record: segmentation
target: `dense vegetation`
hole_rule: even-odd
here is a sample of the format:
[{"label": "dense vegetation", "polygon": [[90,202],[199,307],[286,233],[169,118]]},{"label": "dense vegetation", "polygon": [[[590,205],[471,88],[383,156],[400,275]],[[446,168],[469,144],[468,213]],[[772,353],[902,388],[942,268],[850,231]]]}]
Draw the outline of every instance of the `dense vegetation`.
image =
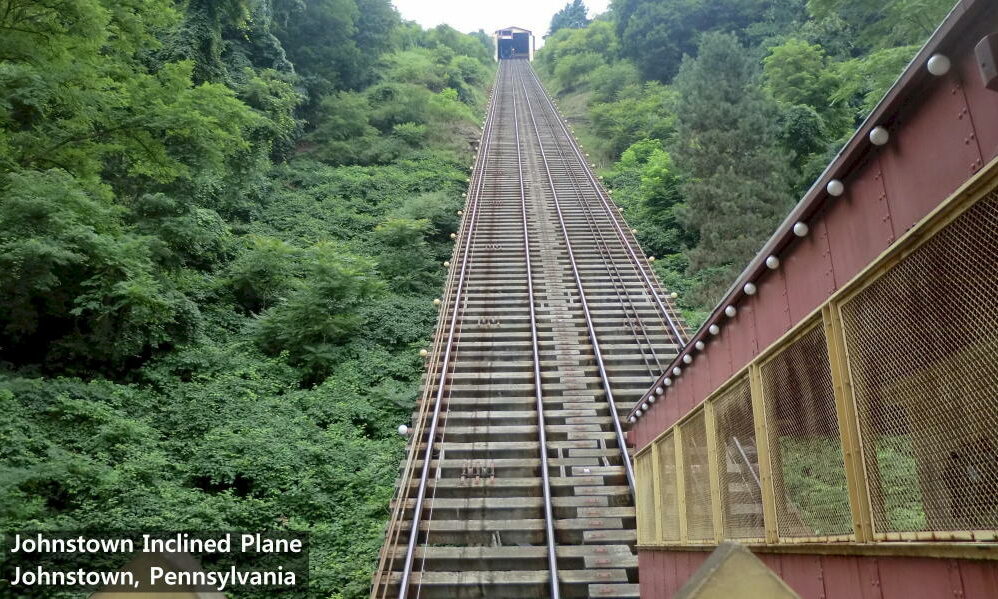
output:
[{"label": "dense vegetation", "polygon": [[569,25],[565,16],[576,13],[572,2],[551,21],[553,33],[537,56],[537,66],[550,91],[559,95],[561,108],[576,124],[579,135],[603,167],[607,182],[647,251],[661,259],[655,265],[666,286],[678,292],[687,317],[696,325],[841,147],[953,5],[953,0],[613,0],[609,12],[586,25]]},{"label": "dense vegetation", "polygon": [[492,67],[490,39],[441,27],[428,31],[402,21],[386,0],[0,0],[0,412],[0,530],[294,530],[312,534],[311,596],[339,598],[366,596],[403,442],[394,431],[414,406],[422,364],[417,350],[426,343],[437,314],[431,302],[442,281],[463,190]]}]

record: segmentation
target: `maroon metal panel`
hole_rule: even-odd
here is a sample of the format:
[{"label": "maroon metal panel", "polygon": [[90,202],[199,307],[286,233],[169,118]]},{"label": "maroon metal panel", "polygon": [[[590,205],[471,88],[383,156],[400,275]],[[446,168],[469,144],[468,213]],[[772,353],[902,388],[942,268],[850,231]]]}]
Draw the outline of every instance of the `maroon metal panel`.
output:
[{"label": "maroon metal panel", "polygon": [[973,561],[960,561],[959,566],[961,579],[963,583],[964,595],[966,599],[981,599],[998,597],[998,566],[995,562]]},{"label": "maroon metal panel", "polygon": [[902,599],[946,597],[962,596],[962,589],[953,589],[950,578],[948,560],[925,558],[878,558],[883,599]]},{"label": "maroon metal panel", "polygon": [[669,399],[666,405],[666,424],[661,428],[664,430],[673,425],[681,416],[684,413],[680,405],[679,395],[673,391],[671,391],[665,396]]},{"label": "maroon metal panel", "polygon": [[711,554],[707,551],[690,551],[685,553],[679,563],[679,568],[677,568],[677,575],[680,589],[686,582],[702,565]]},{"label": "maroon metal panel", "polygon": [[658,562],[660,587],[657,590],[660,594],[655,597],[671,596],[677,588],[675,582],[675,564],[670,553],[659,552],[659,557]]},{"label": "maroon metal panel", "polygon": [[678,552],[675,559],[677,591],[683,587],[688,579],[696,571],[691,567],[690,560],[690,552]]},{"label": "maroon metal panel", "polygon": [[[756,553],[758,557],[804,599],[911,599],[956,597],[960,599],[995,599],[998,595],[998,562],[905,557],[883,558],[856,556],[830,556],[795,554]],[[710,551],[638,551],[642,599],[671,599],[710,555]]]},{"label": "maroon metal panel", "polygon": [[[954,69],[959,71],[959,75],[963,85],[963,93],[969,109],[969,114],[962,115],[961,119],[971,119],[977,136],[977,140],[985,163],[998,156],[998,92],[990,91],[984,87],[973,52],[970,50],[960,56],[959,61],[955,64]],[[971,44],[975,43],[985,33],[981,31],[970,37]]]},{"label": "maroon metal panel", "polygon": [[679,413],[678,418],[682,418],[682,416],[688,413],[695,405],[695,400],[693,392],[693,382],[690,376],[687,375],[684,367],[684,373],[674,383],[672,392],[678,399]]},{"label": "maroon metal panel", "polygon": [[779,269],[771,272],[757,282],[758,294],[758,300],[755,310],[755,318],[757,338],[757,344],[760,350],[764,350],[789,330],[791,326],[789,305],[784,275]]},{"label": "maroon metal panel", "polygon": [[778,554],[756,554],[769,568],[782,577],[783,568],[782,567],[782,555]]},{"label": "maroon metal panel", "polygon": [[[675,552],[662,552],[655,552],[659,555],[659,559],[656,563],[659,570],[661,585],[659,594],[653,595],[654,599],[667,598],[671,598],[678,588],[676,581]],[[642,589],[642,595],[645,590]]]},{"label": "maroon metal panel", "polygon": [[819,220],[811,224],[811,230],[808,236],[799,240],[791,249],[782,266],[785,275],[792,322],[797,324],[831,295],[835,288],[827,231],[823,222]]},{"label": "maroon metal panel", "polygon": [[752,297],[743,301],[739,309],[750,323],[752,332],[750,345],[751,357],[746,363],[758,355],[760,351],[764,346],[760,347],[757,323],[757,318],[759,301],[758,297]]},{"label": "maroon metal panel", "polygon": [[638,566],[640,574],[639,587],[639,591],[641,599],[649,599],[661,596],[656,588],[655,579],[660,577],[662,570],[659,557],[658,552],[638,551]]},{"label": "maroon metal panel", "polygon": [[731,370],[736,372],[750,362],[754,355],[753,350],[756,344],[755,321],[753,312],[745,307],[749,302],[745,302],[738,306],[739,311],[734,318],[726,319],[722,326],[723,332],[720,337],[722,342],[728,345],[731,353]]},{"label": "maroon metal panel", "polygon": [[672,598],[685,583],[688,577],[686,574],[687,564],[686,552],[678,551],[669,553],[669,562],[672,569],[666,571],[671,577],[668,587],[669,593],[665,596]]},{"label": "maroon metal panel", "polygon": [[709,366],[706,361],[701,356],[696,358],[692,364],[688,366],[684,376],[689,378],[692,382],[692,390],[694,402],[694,406],[699,405],[716,387],[711,382],[710,377]]},{"label": "maroon metal panel", "polygon": [[959,560],[954,559],[948,561],[948,569],[951,587],[954,591],[954,595],[963,599],[965,598],[964,587],[960,572]]},{"label": "maroon metal panel", "polygon": [[656,433],[657,428],[645,419],[643,419],[632,425],[631,432],[632,438],[635,445],[635,449],[639,450],[646,446]]},{"label": "maroon metal panel", "polygon": [[875,597],[870,594],[870,585],[864,585],[857,560],[853,557],[837,556],[823,556],[822,563],[824,578],[825,595],[827,599],[879,599],[879,591]]},{"label": "maroon metal panel", "polygon": [[839,286],[846,284],[890,245],[895,239],[883,176],[878,160],[874,157],[869,160],[846,182],[847,192],[833,203],[822,218],[827,230],[835,279]]},{"label": "maroon metal panel", "polygon": [[783,580],[803,599],[820,599],[826,596],[822,577],[822,567],[820,555],[807,555],[789,554],[782,557]]},{"label": "maroon metal panel", "polygon": [[891,141],[881,151],[880,156],[893,223],[899,234],[912,226],[937,206],[979,169],[981,157],[971,119],[966,117],[968,110],[960,84],[954,75],[948,75],[921,96],[921,102],[910,107],[891,127]]},{"label": "maroon metal panel", "polygon": [[725,341],[717,337],[711,337],[708,342],[704,352],[707,357],[709,371],[709,375],[711,383],[715,387],[722,384],[730,378],[732,371],[730,356],[730,352]]},{"label": "maroon metal panel", "polygon": [[657,431],[665,430],[668,426],[668,420],[665,407],[661,404],[665,401],[664,396],[659,396],[654,405],[650,410],[648,415],[643,418],[649,422],[650,428],[653,434]]},{"label": "maroon metal panel", "polygon": [[857,561],[861,577],[863,596],[872,599],[883,599],[883,591],[880,578],[880,573],[879,562],[877,558],[871,558],[867,559],[858,559]]},{"label": "maroon metal panel", "polygon": [[643,424],[645,423],[639,421],[639,422],[632,425],[629,433],[631,441],[634,443],[635,451],[642,449],[647,443],[647,433],[649,429]]}]

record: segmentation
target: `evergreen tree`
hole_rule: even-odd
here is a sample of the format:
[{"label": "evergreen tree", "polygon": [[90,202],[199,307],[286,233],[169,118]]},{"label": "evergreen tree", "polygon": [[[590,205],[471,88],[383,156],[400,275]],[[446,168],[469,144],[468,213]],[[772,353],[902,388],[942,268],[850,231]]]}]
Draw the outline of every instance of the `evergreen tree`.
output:
[{"label": "evergreen tree", "polygon": [[[704,31],[734,31],[745,40],[750,38],[748,26],[764,22],[768,19],[789,18],[789,15],[776,14],[770,9],[776,4],[774,0],[673,0],[666,2],[659,0],[614,0],[611,6],[623,55],[636,63],[647,78],[667,82],[675,75],[682,58],[686,54],[695,54],[697,40]],[[778,28],[776,23],[766,23],[766,29]]]},{"label": "evergreen tree", "polygon": [[587,17],[587,9],[581,0],[572,0],[565,5],[563,9],[556,13],[552,18],[548,35],[550,35],[563,28],[580,29],[585,27],[591,22]]},{"label": "evergreen tree", "polygon": [[775,104],[760,89],[757,82],[757,63],[732,34],[704,34],[697,59],[685,58],[675,82],[678,98],[674,157],[687,178],[684,188],[686,205],[680,216],[686,228],[698,234],[698,243],[689,251],[690,269],[701,274],[698,295],[713,303],[737,273],[757,251],[792,204],[789,188],[788,156],[779,146]]}]

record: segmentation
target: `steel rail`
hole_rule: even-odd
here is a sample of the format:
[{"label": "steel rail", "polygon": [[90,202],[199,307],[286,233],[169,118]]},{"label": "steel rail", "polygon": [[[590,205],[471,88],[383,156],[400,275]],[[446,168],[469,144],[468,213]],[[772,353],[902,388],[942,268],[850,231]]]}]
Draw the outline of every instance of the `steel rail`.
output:
[{"label": "steel rail", "polygon": [[[614,283],[614,276],[619,283],[613,285],[614,292],[623,313],[626,322],[634,336],[643,361],[650,374],[657,377],[663,367],[650,336],[630,293],[628,293],[623,273],[597,220],[597,215],[584,193],[576,172],[568,157],[562,144],[553,135],[559,158],[565,163],[568,176],[577,197],[595,246],[603,257],[603,262],[606,267],[608,278]],[[542,117],[550,129],[553,119],[550,112],[544,110]],[[649,351],[658,369],[653,368],[648,358]],[[648,352],[638,339],[644,337]]]},{"label": "steel rail", "polygon": [[521,74],[522,68],[517,68],[517,78],[522,88],[527,107],[527,111],[536,137],[540,155],[551,191],[573,274],[579,293],[580,304],[582,308],[607,402],[609,406],[627,480],[633,496],[635,488],[633,469],[609,379],[600,348],[585,292],[572,246],[558,194],[544,148],[542,137],[534,115],[528,91]]},{"label": "steel rail", "polygon": [[[439,423],[441,408],[448,375],[449,364],[455,341],[459,311],[457,306],[460,302],[466,279],[472,240],[478,216],[479,200],[485,173],[480,170],[476,173],[476,184],[469,200],[472,212],[466,215],[467,223],[459,239],[464,245],[451,317],[448,327],[448,333],[440,368],[440,375],[426,445],[407,546],[399,588],[399,599],[407,599],[415,549],[419,534],[419,529],[431,464],[435,437]],[[488,139],[491,139],[497,103],[494,96],[498,93],[498,84],[493,91],[493,97],[486,122]],[[479,150],[479,165],[483,170],[486,165],[485,157],[489,144],[483,143]],[[414,435],[414,452],[418,443]]]},{"label": "steel rail", "polygon": [[[377,599],[380,588],[382,598],[387,596],[388,584],[382,584],[382,578],[391,572],[395,561],[394,548],[397,544],[400,534],[401,515],[408,500],[418,443],[424,430],[429,397],[432,395],[432,386],[427,385],[420,399],[420,409],[414,425],[411,447],[400,477],[391,519],[391,526],[386,532],[386,540],[382,548],[378,567],[372,585],[371,599]],[[486,152],[479,148],[473,170],[470,197],[474,199],[484,184],[484,165],[487,158]],[[428,361],[427,372],[434,372],[439,362],[440,352],[443,342],[444,328],[439,326],[433,340],[433,351]],[[486,114],[486,121],[483,125],[483,138],[491,138],[490,118],[493,104],[492,97],[497,92],[499,85],[499,73],[498,69],[491,90],[489,108]],[[443,296],[444,302],[441,313],[448,314],[453,294],[454,278],[448,277]],[[463,235],[470,225],[470,220],[466,219],[461,222],[459,233]],[[455,264],[460,253],[460,246],[456,246],[452,258]]]},{"label": "steel rail", "polygon": [[[656,283],[648,274],[642,261],[634,250],[632,241],[620,224],[616,208],[607,198],[600,184],[589,168],[589,164],[575,141],[573,136],[562,120],[558,118],[559,126],[564,133],[583,168],[588,180],[602,202],[618,236],[629,253],[638,270],[641,274],[652,297],[675,338],[680,351],[686,346],[686,340],[681,329],[672,318],[671,312],[665,305],[660,298],[656,287]],[[535,86],[540,90],[540,95],[553,112],[557,113],[552,100],[543,87],[532,68],[528,69]]]},{"label": "steel rail", "polygon": [[518,106],[514,89],[512,101],[518,176],[524,241],[524,249],[533,359],[533,368],[542,482],[547,549],[547,555],[550,578],[549,586],[552,599],[560,599],[560,594],[552,502],[544,411],[540,353],[539,348],[533,279],[525,183],[520,135],[520,127]]}]

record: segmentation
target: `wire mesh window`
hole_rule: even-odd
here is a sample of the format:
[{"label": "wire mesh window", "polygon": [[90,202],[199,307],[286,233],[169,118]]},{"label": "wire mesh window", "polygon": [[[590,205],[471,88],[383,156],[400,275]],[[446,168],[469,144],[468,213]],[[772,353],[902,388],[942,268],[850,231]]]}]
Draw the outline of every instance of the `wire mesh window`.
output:
[{"label": "wire mesh window", "polygon": [[652,452],[647,452],[635,458],[635,469],[637,532],[639,543],[649,543],[657,541],[656,536],[654,486],[654,464]]},{"label": "wire mesh window", "polygon": [[993,191],[841,306],[841,310],[876,532],[998,530],[998,294],[998,196]]},{"label": "wire mesh window", "polygon": [[762,538],[765,534],[761,485],[758,464],[758,456],[749,382],[747,377],[735,383],[713,401],[717,444],[716,456],[721,498],[724,538]]},{"label": "wire mesh window", "polygon": [[823,328],[816,325],[760,367],[767,420],[779,535],[783,537],[822,537],[852,534],[852,518],[826,342]]},{"label": "wire mesh window", "polygon": [[692,541],[711,541],[715,538],[713,524],[712,501],[710,486],[708,447],[704,413],[701,409],[698,413],[680,426],[683,461],[685,512],[688,539]]},{"label": "wire mesh window", "polygon": [[661,499],[658,516],[662,527],[662,541],[676,541],[680,540],[677,486],[675,439],[673,434],[669,433],[656,443],[659,460],[659,495]]}]

